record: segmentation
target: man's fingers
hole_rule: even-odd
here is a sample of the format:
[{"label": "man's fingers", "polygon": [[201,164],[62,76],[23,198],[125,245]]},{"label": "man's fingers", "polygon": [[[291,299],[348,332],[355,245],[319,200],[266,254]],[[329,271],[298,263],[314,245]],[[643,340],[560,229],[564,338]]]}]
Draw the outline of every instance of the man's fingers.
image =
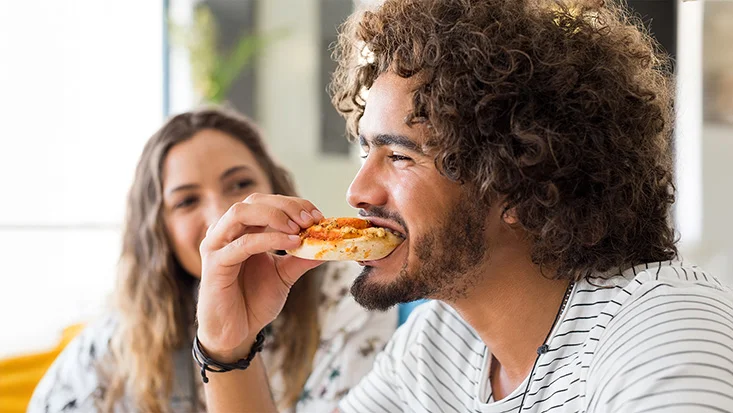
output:
[{"label": "man's fingers", "polygon": [[323,261],[308,260],[289,255],[277,256],[275,260],[276,270],[283,281],[288,287],[292,287],[299,278],[307,271],[324,263]]},{"label": "man's fingers", "polygon": [[302,228],[306,228],[320,221],[323,217],[322,213],[309,201],[300,198],[277,195],[262,194],[256,193],[247,197],[242,203],[257,205],[255,204],[267,205],[285,212],[288,216]]},{"label": "man's fingers", "polygon": [[298,235],[288,234],[277,232],[261,232],[259,233],[249,233],[242,235],[217,252],[217,260],[220,265],[227,267],[241,264],[243,262],[253,255],[276,250],[292,249],[300,245],[300,239]]},{"label": "man's fingers", "polygon": [[224,247],[246,233],[251,232],[255,229],[261,230],[268,227],[280,232],[294,235],[299,233],[300,227],[284,211],[265,204],[249,204],[240,202],[231,206],[229,210],[221,217],[214,227],[209,229],[204,243],[208,249],[216,250]]},{"label": "man's fingers", "polygon": [[280,232],[290,234],[298,234],[302,228],[306,228],[318,222],[323,216],[311,202],[303,199],[278,195],[260,194],[251,194],[245,201],[234,204],[219,220],[214,226],[207,231],[207,235],[202,246],[202,250],[214,250],[222,248],[245,233],[250,232],[253,227],[263,228],[268,227]]}]

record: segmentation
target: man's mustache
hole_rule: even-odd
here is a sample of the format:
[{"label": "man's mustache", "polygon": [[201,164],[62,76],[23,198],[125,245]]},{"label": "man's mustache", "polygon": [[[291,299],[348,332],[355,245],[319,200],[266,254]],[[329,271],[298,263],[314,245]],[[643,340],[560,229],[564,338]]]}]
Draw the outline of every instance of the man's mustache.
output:
[{"label": "man's mustache", "polygon": [[402,217],[398,213],[389,211],[386,208],[378,206],[373,206],[366,209],[359,209],[358,216],[366,218],[371,217],[380,218],[393,221],[400,225],[405,231],[406,235],[409,234],[409,230]]}]

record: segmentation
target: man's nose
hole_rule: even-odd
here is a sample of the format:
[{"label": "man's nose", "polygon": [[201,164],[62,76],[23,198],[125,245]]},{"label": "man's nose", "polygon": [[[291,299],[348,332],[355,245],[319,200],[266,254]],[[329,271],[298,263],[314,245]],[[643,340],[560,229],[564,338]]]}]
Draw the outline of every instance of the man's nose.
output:
[{"label": "man's nose", "polygon": [[359,209],[368,209],[369,206],[382,206],[386,204],[388,199],[388,194],[385,187],[385,178],[375,163],[368,160],[362,166],[353,180],[347,192],[347,202],[353,207]]}]

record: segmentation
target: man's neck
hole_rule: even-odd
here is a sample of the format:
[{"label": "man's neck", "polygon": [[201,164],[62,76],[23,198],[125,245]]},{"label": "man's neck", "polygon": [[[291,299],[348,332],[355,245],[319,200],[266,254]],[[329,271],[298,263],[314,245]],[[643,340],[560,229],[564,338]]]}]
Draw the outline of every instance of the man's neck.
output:
[{"label": "man's neck", "polygon": [[479,282],[468,296],[450,303],[459,313],[477,332],[487,346],[499,365],[494,367],[493,372],[499,372],[505,387],[509,386],[512,390],[522,382],[530,372],[537,356],[537,348],[543,344],[559,311],[569,284],[569,280],[552,280],[547,278],[555,273],[541,274],[539,268],[529,262],[517,264],[518,260],[513,260],[511,265],[497,266],[492,262],[490,273]]}]

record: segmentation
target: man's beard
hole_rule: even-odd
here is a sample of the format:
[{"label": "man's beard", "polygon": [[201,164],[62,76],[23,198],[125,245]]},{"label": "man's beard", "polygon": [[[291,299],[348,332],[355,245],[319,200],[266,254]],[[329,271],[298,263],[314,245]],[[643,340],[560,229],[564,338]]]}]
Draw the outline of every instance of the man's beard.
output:
[{"label": "man's beard", "polygon": [[[384,284],[370,280],[370,274],[375,268],[366,266],[352,285],[351,292],[357,302],[362,306],[370,310],[385,310],[398,303],[404,303],[423,298],[433,298],[445,301],[452,301],[466,296],[468,290],[476,284],[478,277],[475,270],[487,254],[486,221],[488,210],[486,203],[470,199],[463,195],[456,204],[430,232],[414,240],[413,249],[417,258],[414,268],[409,269],[406,261],[397,277],[391,282]],[[377,216],[389,217],[382,214],[373,214]]]}]

